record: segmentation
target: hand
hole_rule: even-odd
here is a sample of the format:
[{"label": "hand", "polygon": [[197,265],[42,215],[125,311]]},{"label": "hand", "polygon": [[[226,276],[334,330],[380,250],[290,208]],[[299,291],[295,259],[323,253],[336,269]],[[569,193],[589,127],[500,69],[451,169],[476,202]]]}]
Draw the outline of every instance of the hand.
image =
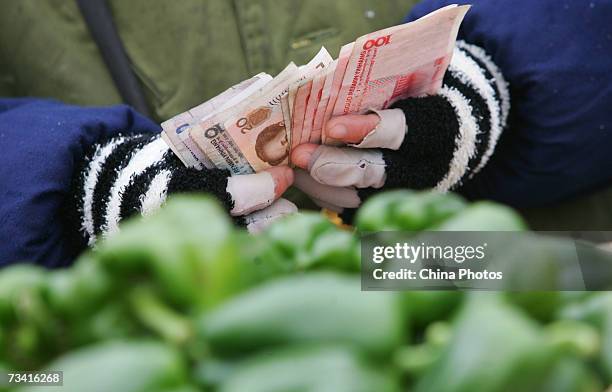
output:
[{"label": "hand", "polygon": [[406,131],[406,124],[404,114],[400,109],[390,109],[364,115],[349,115],[332,118],[326,125],[325,133],[331,138],[351,147],[334,147],[325,145],[305,144],[298,146],[291,154],[292,161],[296,166],[309,172],[310,176],[298,170],[296,172],[296,186],[313,198],[320,205],[342,213],[343,208],[355,208],[360,205],[361,199],[356,188],[382,188],[386,181],[386,165],[381,148],[396,150],[402,145]]},{"label": "hand", "polygon": [[[82,181],[74,181],[79,185],[74,191],[76,204],[72,210],[82,212],[76,220],[80,222],[88,244],[93,245],[100,236],[107,237],[119,231],[121,220],[138,213],[147,215],[160,207],[170,194],[194,192],[205,193],[215,196],[236,219],[237,223],[243,224],[251,231],[257,231],[275,219],[298,209],[288,201],[274,203],[293,182],[293,171],[287,167],[276,167],[257,174],[232,176],[228,170],[216,169],[199,170],[187,167],[174,155],[161,137],[141,136],[116,138],[97,145],[82,173],[75,175]],[[97,186],[99,178],[105,178],[113,173],[117,173],[105,187]],[[123,162],[127,151],[130,160]]]},{"label": "hand", "polygon": [[252,233],[259,232],[274,220],[297,211],[297,207],[288,200],[280,198],[288,188],[293,184],[294,178],[293,170],[286,166],[268,168],[270,169],[254,174],[233,176],[228,178],[226,191],[230,194],[233,204],[230,214],[234,216],[243,216],[248,230]]}]

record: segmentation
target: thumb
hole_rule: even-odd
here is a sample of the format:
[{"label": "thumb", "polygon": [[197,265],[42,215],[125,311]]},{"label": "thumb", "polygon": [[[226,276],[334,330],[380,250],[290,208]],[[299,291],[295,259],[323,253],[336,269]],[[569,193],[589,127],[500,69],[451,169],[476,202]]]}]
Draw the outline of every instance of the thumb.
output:
[{"label": "thumb", "polygon": [[271,168],[261,172],[254,174],[232,176],[228,178],[226,191],[230,194],[233,204],[230,214],[234,216],[245,215],[268,206],[281,196],[293,182],[293,172],[288,166],[280,166]]},{"label": "thumb", "polygon": [[359,115],[354,114],[335,117],[329,120],[326,125],[326,135],[331,138],[345,143],[354,144],[358,144],[377,126],[380,120],[377,114],[371,113],[373,114]]}]

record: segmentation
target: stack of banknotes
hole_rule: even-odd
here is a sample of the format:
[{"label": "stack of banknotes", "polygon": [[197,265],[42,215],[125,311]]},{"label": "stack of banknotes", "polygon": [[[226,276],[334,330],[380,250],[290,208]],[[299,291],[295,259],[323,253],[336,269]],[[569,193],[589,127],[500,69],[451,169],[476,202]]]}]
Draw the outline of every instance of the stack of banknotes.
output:
[{"label": "stack of banknotes", "polygon": [[334,116],[365,113],[373,109],[383,109],[400,99],[436,93],[441,86],[444,74],[450,62],[459,26],[469,6],[452,5],[440,9],[413,22],[392,27],[365,35],[342,47],[336,60],[323,47],[308,64],[300,66],[291,63],[275,77],[262,72],[232,87],[211,99],[162,123],[162,137],[186,166],[199,169],[210,168],[228,169],[234,174],[245,174],[257,172],[273,166],[290,164],[291,149],[303,143],[335,144],[324,132],[326,122]]}]

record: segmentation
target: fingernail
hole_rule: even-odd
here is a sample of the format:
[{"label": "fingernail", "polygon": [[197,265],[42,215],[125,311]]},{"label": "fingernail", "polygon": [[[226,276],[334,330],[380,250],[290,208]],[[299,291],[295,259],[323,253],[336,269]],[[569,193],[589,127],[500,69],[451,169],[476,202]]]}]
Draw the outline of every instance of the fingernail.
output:
[{"label": "fingernail", "polygon": [[295,161],[302,163],[306,166],[310,163],[310,160],[313,154],[309,151],[297,151],[296,154]]},{"label": "fingernail", "polygon": [[329,136],[336,139],[343,139],[347,134],[347,127],[342,124],[337,124],[332,127],[329,131]]}]

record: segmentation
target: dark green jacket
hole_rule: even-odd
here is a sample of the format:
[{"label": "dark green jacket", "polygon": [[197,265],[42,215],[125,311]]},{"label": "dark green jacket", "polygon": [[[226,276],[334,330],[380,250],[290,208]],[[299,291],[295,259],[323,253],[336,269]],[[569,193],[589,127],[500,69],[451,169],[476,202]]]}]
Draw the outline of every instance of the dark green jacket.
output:
[{"label": "dark green jacket", "polygon": [[[125,47],[133,70],[140,82],[154,118],[160,121],[194,106],[215,95],[235,83],[261,71],[275,74],[291,61],[301,64],[307,62],[323,44],[335,57],[340,46],[361,35],[399,22],[417,0],[108,0],[118,32]],[[80,13],[75,0],[8,0],[0,2],[0,96],[33,96],[57,98],[65,102],[86,105],[104,105],[120,103],[122,99]],[[532,227],[547,229],[612,229],[612,189],[547,208],[524,211]]]},{"label": "dark green jacket", "polygon": [[[305,64],[323,44],[335,57],[340,46],[365,33],[399,23],[416,0],[180,0],[108,0],[114,21],[134,71],[141,85],[154,118],[162,120],[192,107],[217,94],[231,85],[261,71],[276,74],[290,61]],[[63,0],[18,0],[0,2],[0,96],[28,96],[51,97],[70,103],[89,105],[105,105],[122,102],[119,93],[75,1]]]}]

